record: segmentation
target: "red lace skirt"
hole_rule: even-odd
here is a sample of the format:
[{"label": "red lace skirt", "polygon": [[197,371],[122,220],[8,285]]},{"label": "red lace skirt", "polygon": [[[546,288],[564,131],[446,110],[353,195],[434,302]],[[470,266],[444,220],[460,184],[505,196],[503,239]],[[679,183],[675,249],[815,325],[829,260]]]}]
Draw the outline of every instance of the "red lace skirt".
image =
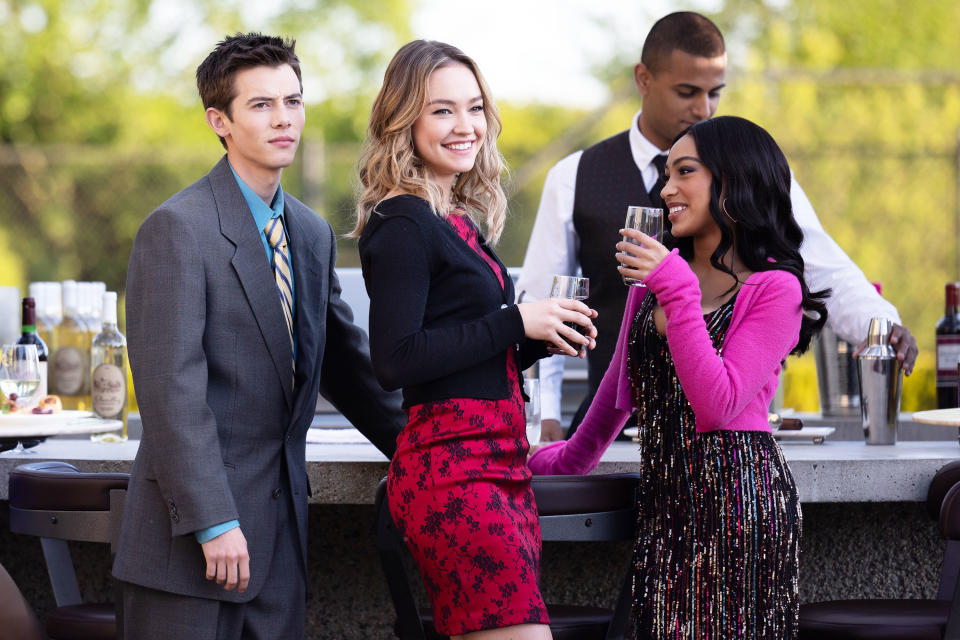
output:
[{"label": "red lace skirt", "polygon": [[390,510],[415,559],[433,607],[437,631],[450,635],[527,623],[549,623],[538,585],[541,539],[526,457],[529,447],[525,436],[523,405],[518,374],[513,357],[507,358],[512,395],[504,400],[454,399],[410,406],[408,423],[398,438],[398,448],[389,469],[388,492]]}]

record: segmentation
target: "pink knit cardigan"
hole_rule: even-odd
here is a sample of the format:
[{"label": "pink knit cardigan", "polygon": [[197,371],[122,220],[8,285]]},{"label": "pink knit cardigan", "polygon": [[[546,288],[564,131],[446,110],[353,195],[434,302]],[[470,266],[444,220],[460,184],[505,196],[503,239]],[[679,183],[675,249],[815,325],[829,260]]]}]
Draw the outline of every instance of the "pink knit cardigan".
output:
[{"label": "pink knit cardigan", "polygon": [[[782,361],[797,344],[802,315],[800,283],[794,275],[780,270],[757,272],[748,277],[737,296],[729,326],[719,356],[714,349],[702,314],[700,289],[696,276],[675,249],[650,274],[644,282],[655,294],[666,315],[666,336],[679,380],[694,412],[697,433],[720,429],[769,431],[768,408],[776,389]],[[585,418],[570,440],[547,445],[537,450],[528,461],[534,474],[585,474],[596,467],[603,453],[621,430],[633,409],[627,367],[627,343],[631,323],[646,293],[643,288],[630,287],[615,353]]]}]

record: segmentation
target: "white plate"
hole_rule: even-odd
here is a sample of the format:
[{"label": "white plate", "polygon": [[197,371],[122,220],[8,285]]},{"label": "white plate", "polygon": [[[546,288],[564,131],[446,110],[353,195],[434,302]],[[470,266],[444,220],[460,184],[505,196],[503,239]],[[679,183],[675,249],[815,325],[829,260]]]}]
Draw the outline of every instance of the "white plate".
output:
[{"label": "white plate", "polygon": [[836,431],[836,427],[805,427],[795,430],[779,430],[772,433],[777,440],[784,441],[804,441],[809,440],[816,444],[822,444],[825,438]]},{"label": "white plate", "polygon": [[367,438],[358,430],[352,427],[348,428],[315,428],[308,429],[306,440],[307,444],[360,444],[369,442]]},{"label": "white plate", "polygon": [[32,427],[44,424],[61,423],[65,424],[92,417],[92,411],[66,410],[57,413],[45,414],[22,413],[8,414],[0,414],[0,428],[15,426],[19,427],[21,426]]},{"label": "white plate", "polygon": [[50,436],[71,433],[91,433],[111,431],[123,428],[120,420],[105,420],[94,417],[91,411],[64,410],[58,413],[50,414],[12,414],[0,415],[0,438],[38,436]]}]

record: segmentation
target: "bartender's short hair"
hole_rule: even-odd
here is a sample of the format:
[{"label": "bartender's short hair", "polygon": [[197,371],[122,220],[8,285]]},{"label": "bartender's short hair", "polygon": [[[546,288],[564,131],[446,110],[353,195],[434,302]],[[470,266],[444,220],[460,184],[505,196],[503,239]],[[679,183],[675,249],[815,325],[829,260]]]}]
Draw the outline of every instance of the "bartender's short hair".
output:
[{"label": "bartender's short hair", "polygon": [[642,48],[641,61],[653,74],[663,68],[674,50],[679,50],[694,56],[712,58],[722,55],[725,51],[724,39],[719,29],[711,20],[696,12],[681,11],[669,14],[656,22],[649,32]]}]

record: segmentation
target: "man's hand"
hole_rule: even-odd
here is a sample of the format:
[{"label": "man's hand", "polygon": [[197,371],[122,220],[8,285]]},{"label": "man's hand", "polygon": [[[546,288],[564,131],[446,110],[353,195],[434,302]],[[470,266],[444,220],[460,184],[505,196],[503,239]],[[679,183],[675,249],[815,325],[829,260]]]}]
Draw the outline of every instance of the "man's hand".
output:
[{"label": "man's hand", "polygon": [[541,431],[540,442],[553,442],[563,440],[564,436],[563,430],[558,420],[550,419],[541,420]]},{"label": "man's hand", "polygon": [[[912,373],[918,353],[918,348],[915,339],[907,328],[901,325],[893,324],[889,340],[889,344],[896,350],[896,356],[902,363],[904,373],[908,376]],[[854,357],[858,356],[866,347],[866,339],[857,348],[854,353]]]},{"label": "man's hand", "polygon": [[909,376],[913,370],[916,359],[918,355],[918,348],[915,339],[907,328],[900,325],[894,324],[891,332],[890,343],[896,350],[898,359],[902,361],[905,374]]},{"label": "man's hand", "polygon": [[245,592],[250,579],[249,558],[246,540],[238,526],[206,542],[201,544],[206,563],[206,580],[214,580],[228,591],[235,589],[240,593]]}]

